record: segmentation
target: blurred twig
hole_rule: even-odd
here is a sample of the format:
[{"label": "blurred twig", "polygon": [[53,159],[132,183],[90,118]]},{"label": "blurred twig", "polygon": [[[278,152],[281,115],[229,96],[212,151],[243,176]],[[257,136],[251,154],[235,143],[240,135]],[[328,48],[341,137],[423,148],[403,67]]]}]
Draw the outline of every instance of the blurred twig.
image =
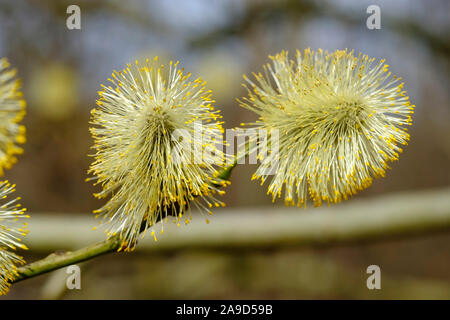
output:
[{"label": "blurred twig", "polygon": [[[440,190],[416,192],[385,196],[367,200],[357,200],[330,208],[319,208],[308,210],[300,210],[296,208],[272,209],[244,209],[218,211],[211,224],[207,225],[198,217],[191,222],[189,226],[175,231],[175,225],[169,224],[165,227],[165,235],[156,244],[153,240],[145,239],[139,244],[139,250],[178,250],[186,248],[238,249],[247,250],[285,246],[314,246],[377,240],[395,237],[402,237],[433,232],[450,230],[450,188]],[[87,231],[92,223],[91,218],[74,218],[41,217],[36,213],[30,227],[31,231],[28,238],[34,250],[56,249],[55,244],[59,247],[72,247],[83,242],[97,241],[101,234]],[[54,254],[42,260],[19,269],[19,276],[16,281],[31,277],[117,250],[119,244],[118,240],[111,239],[71,252],[60,255]],[[76,223],[67,224],[68,220]]]},{"label": "blurred twig", "polygon": [[[46,280],[41,290],[40,294],[39,299],[54,300],[58,299],[62,299],[68,290],[67,281],[68,274],[67,273],[67,268],[63,268],[53,271],[50,276]],[[82,270],[86,265],[84,264],[77,264]]]}]

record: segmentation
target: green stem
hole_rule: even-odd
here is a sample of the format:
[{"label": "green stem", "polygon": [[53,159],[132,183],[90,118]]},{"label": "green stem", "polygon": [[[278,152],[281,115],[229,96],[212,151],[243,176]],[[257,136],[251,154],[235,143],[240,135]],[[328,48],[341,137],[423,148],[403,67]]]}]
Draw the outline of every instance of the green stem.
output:
[{"label": "green stem", "polygon": [[119,239],[114,238],[103,241],[72,252],[66,252],[61,254],[53,253],[45,258],[29,264],[22,267],[18,268],[18,275],[13,282],[18,282],[22,280],[40,275],[63,267],[85,261],[104,254],[116,251],[119,249],[120,243]]},{"label": "green stem", "polygon": [[[19,281],[37,276],[66,266],[82,262],[107,253],[113,252],[118,250],[120,246],[120,240],[114,237],[72,252],[68,252],[61,254],[53,253],[45,258],[29,264],[22,267],[18,268],[18,274],[12,282],[14,283]],[[232,165],[221,170],[217,176],[221,179],[228,180],[231,175],[232,170],[236,165],[236,161]]]}]

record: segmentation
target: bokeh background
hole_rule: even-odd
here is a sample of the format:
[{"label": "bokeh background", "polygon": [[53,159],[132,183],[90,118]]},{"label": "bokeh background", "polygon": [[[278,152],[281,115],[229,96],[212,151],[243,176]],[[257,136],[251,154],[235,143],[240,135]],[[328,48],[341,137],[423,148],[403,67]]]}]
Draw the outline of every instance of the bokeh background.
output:
[{"label": "bokeh background", "polygon": [[[242,122],[254,120],[255,116],[239,107],[235,99],[244,95],[242,74],[260,70],[269,55],[285,49],[291,52],[309,47],[330,50],[348,48],[380,59],[386,58],[394,73],[404,78],[410,99],[417,106],[409,144],[388,175],[357,196],[362,199],[390,193],[449,187],[450,131],[449,85],[450,29],[450,3],[445,0],[426,1],[272,0],[144,0],[122,1],[0,0],[0,55],[8,58],[21,77],[28,110],[25,121],[28,136],[25,151],[14,168],[6,173],[6,178],[17,183],[24,204],[34,216],[47,212],[59,217],[70,214],[87,215],[103,203],[91,196],[96,189],[85,181],[90,160],[92,140],[88,131],[90,111],[94,106],[101,83],[105,83],[111,72],[137,59],[159,56],[162,61],[179,60],[186,69],[208,81],[216,99],[216,106],[223,111],[226,128],[232,128]],[[410,239],[400,239],[381,243],[352,245],[317,249],[282,249],[265,252],[252,251],[242,253],[186,250],[169,254],[149,254],[139,252],[129,255],[108,255],[89,263],[83,273],[83,290],[61,293],[63,298],[425,298],[429,297],[450,298],[450,234],[445,233]],[[282,203],[272,204],[264,188],[249,180],[255,167],[241,165],[236,168],[225,199],[231,209],[266,206],[281,208]],[[391,289],[371,293],[365,286],[365,268],[372,262],[384,266]],[[17,285],[6,298],[42,298],[42,289],[50,277],[43,276]],[[381,30],[368,30],[366,7],[375,3],[381,7]],[[66,9],[72,3],[81,7],[81,30],[68,30]],[[34,252],[30,243],[31,250],[25,254],[29,261],[42,257],[42,252]],[[47,250],[62,249],[56,244]]]}]

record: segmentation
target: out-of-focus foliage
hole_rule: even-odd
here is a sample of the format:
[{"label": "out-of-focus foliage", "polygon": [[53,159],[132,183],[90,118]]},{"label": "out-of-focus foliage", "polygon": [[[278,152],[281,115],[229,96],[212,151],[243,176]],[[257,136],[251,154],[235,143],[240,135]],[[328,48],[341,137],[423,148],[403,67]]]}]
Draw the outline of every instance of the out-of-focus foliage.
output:
[{"label": "out-of-focus foliage", "polygon": [[32,71],[29,90],[29,97],[34,103],[32,106],[36,114],[43,118],[54,121],[62,121],[71,117],[75,111],[79,104],[78,97],[78,73],[71,68],[61,64],[52,64],[48,66],[38,66]]}]

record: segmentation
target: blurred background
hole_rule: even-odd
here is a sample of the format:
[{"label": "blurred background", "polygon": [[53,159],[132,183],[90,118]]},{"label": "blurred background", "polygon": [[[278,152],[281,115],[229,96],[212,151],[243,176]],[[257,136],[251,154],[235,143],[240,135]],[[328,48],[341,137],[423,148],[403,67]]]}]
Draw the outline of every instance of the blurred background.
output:
[{"label": "blurred background", "polygon": [[[246,94],[242,85],[242,74],[260,70],[268,56],[284,49],[294,53],[296,48],[353,49],[379,59],[386,58],[395,75],[404,77],[409,96],[416,107],[410,143],[384,179],[377,180],[369,189],[357,195],[360,199],[398,192],[444,188],[450,185],[449,165],[450,153],[449,63],[450,53],[450,2],[443,0],[428,1],[270,0],[144,0],[122,1],[0,0],[0,56],[8,58],[21,77],[28,110],[24,122],[27,128],[27,142],[17,164],[6,173],[6,178],[16,183],[24,205],[36,217],[45,212],[60,217],[77,214],[87,216],[87,233],[97,223],[90,212],[103,204],[91,195],[96,189],[85,180],[90,162],[92,140],[88,131],[90,111],[94,106],[101,83],[105,83],[111,72],[137,59],[159,56],[162,61],[179,60],[183,67],[206,80],[224,116],[225,128],[232,128],[242,122],[256,120],[253,114],[239,107],[235,99]],[[450,236],[449,232],[410,239],[399,239],[381,243],[348,245],[340,247],[240,252],[226,252],[210,250],[185,250],[168,254],[138,252],[128,255],[109,255],[88,263],[83,272],[83,289],[61,293],[62,298],[293,298],[450,298]],[[282,202],[272,205],[265,189],[250,180],[254,167],[241,165],[236,168],[224,200],[232,210],[268,206],[281,211]],[[41,298],[49,276],[43,276],[15,285],[6,298]],[[390,284],[384,290],[373,292],[365,287],[365,267],[374,263],[381,265]],[[366,26],[367,6],[375,4],[381,7],[381,30],[369,30]],[[67,6],[75,3],[81,7],[81,30],[67,30]],[[34,252],[32,243],[28,243],[31,250],[24,255],[30,261],[43,257],[46,252]],[[46,253],[61,249],[56,242]]]}]

